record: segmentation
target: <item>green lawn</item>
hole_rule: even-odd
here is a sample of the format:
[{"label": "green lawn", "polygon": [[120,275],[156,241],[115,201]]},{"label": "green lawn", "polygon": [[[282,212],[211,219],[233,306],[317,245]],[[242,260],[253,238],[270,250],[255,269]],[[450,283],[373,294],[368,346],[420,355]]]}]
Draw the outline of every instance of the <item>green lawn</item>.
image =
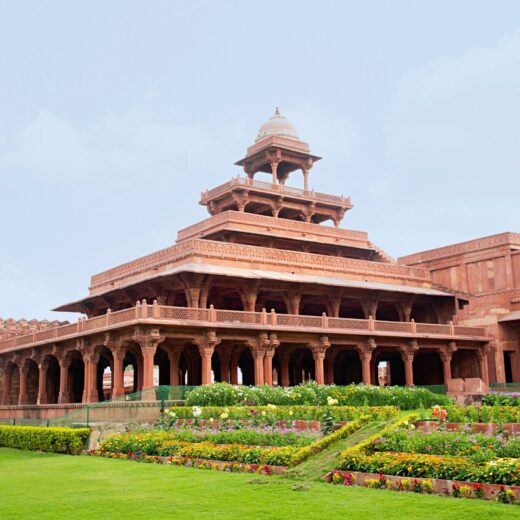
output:
[{"label": "green lawn", "polygon": [[448,498],[335,486],[314,481],[304,482],[296,480],[175,467],[106,459],[84,456],[71,456],[0,449],[0,519],[35,519],[54,518],[67,519],[168,518],[191,519],[242,519],[246,518],[273,519],[328,519],[332,518],[432,520],[441,519],[502,519],[520,518],[520,507],[474,500]]}]

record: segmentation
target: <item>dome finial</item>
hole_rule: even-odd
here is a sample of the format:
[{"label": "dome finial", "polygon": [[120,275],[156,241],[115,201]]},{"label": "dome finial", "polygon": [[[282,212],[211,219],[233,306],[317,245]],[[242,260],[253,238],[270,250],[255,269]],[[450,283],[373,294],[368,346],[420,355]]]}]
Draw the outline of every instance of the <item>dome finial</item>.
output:
[{"label": "dome finial", "polygon": [[279,108],[277,105],[275,108],[275,115],[280,115]]}]

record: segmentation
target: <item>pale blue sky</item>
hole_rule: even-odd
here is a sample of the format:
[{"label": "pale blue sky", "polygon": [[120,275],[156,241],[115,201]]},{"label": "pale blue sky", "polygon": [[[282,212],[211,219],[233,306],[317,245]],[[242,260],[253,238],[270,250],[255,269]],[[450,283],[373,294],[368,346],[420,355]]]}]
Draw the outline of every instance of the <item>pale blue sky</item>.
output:
[{"label": "pale blue sky", "polygon": [[[303,1],[221,2],[129,1],[0,1],[0,157],[2,245],[0,249],[0,317],[50,318],[71,316],[50,312],[50,308],[85,295],[91,274],[175,243],[177,230],[208,216],[198,202],[200,191],[220,184],[241,171],[234,166],[276,105],[296,126],[300,135],[322,159],[311,172],[310,186],[320,191],[351,195],[355,206],[344,218],[344,227],[367,230],[372,241],[395,256],[504,231],[520,231],[518,203],[520,166],[520,1]],[[298,175],[289,184],[302,183]]]}]

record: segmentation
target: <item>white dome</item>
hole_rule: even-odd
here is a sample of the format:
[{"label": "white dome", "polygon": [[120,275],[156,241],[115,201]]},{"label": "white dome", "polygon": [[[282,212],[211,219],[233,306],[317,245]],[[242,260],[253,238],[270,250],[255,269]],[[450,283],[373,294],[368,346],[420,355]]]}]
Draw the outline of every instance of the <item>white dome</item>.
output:
[{"label": "white dome", "polygon": [[297,140],[299,139],[296,129],[293,124],[280,114],[278,108],[276,108],[275,114],[266,121],[260,128],[255,142],[270,136],[279,136]]}]

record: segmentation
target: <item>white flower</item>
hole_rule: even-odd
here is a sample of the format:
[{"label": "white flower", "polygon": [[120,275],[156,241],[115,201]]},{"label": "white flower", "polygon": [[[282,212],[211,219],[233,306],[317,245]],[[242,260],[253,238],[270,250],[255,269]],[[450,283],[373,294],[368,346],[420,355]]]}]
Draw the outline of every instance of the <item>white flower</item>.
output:
[{"label": "white flower", "polygon": [[289,412],[290,417],[291,416],[293,415],[293,411],[291,409]]},{"label": "white flower", "polygon": [[225,412],[224,412],[220,414],[220,419],[226,420],[229,416],[229,414]]},{"label": "white flower", "polygon": [[171,411],[169,412],[169,416],[175,418],[177,416],[175,412]]},{"label": "white flower", "polygon": [[165,414],[169,414],[170,410],[169,409],[165,409],[164,412]]},{"label": "white flower", "polygon": [[202,410],[201,408],[197,406],[193,406],[192,409],[193,416],[196,418],[200,416],[202,414]]},{"label": "white flower", "polygon": [[266,416],[266,412],[264,409],[261,413],[262,416]]}]

